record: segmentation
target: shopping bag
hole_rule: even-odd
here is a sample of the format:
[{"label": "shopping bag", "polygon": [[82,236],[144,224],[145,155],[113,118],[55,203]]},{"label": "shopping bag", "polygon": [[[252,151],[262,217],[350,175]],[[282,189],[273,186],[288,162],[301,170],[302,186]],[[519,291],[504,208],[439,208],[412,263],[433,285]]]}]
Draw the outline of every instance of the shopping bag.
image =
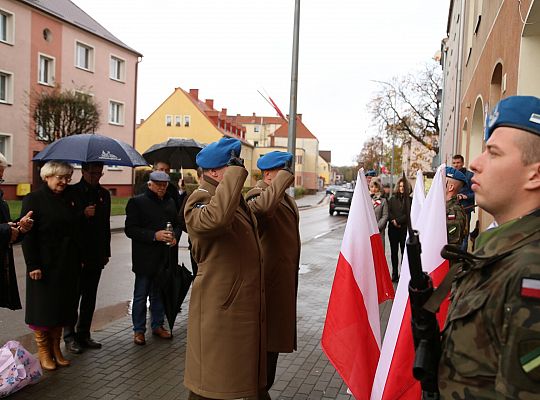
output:
[{"label": "shopping bag", "polygon": [[17,341],[8,341],[5,345],[0,348],[0,398],[5,397],[19,390],[28,385],[37,383],[43,374],[39,361],[31,354]]}]

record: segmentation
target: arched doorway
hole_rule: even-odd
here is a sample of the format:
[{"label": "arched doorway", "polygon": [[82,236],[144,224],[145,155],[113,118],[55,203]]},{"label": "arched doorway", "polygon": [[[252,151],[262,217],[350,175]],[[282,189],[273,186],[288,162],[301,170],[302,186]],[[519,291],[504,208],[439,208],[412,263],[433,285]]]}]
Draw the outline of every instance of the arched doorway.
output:
[{"label": "arched doorway", "polygon": [[527,20],[524,26],[521,41],[519,66],[518,75],[518,95],[532,95],[540,97],[540,79],[538,79],[538,67],[540,64],[540,24],[537,22],[540,21],[540,1],[536,0],[532,5],[530,11],[527,15]]},{"label": "arched doorway", "polygon": [[502,97],[502,88],[503,72],[503,68],[501,63],[497,63],[494,69],[491,80],[490,88],[490,92],[489,103],[491,106],[495,106]]}]

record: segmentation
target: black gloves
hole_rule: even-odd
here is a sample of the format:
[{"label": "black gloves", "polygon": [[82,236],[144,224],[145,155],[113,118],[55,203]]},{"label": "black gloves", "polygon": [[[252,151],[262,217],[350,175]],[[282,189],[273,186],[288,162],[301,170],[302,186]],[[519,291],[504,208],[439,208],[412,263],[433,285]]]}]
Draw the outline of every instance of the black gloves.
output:
[{"label": "black gloves", "polygon": [[244,160],[241,158],[236,156],[234,152],[235,151],[231,151],[231,156],[227,164],[227,166],[235,166],[244,167]]},{"label": "black gloves", "polygon": [[284,170],[292,174],[294,174],[293,169],[293,157],[286,162],[282,168],[282,170]]}]

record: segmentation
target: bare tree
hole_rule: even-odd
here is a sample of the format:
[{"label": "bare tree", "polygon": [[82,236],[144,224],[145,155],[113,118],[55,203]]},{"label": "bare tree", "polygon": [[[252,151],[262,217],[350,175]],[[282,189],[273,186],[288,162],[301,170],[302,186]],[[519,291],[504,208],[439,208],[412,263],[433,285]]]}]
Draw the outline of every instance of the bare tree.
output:
[{"label": "bare tree", "polygon": [[[360,153],[356,158],[356,162],[367,171],[368,170],[378,170],[382,167],[381,163],[388,168],[391,164],[392,156],[392,147],[381,135],[372,137],[365,142]],[[401,173],[401,146],[394,148],[394,173]]]},{"label": "bare tree", "polygon": [[395,77],[389,82],[380,82],[380,89],[368,105],[368,109],[372,115],[375,124],[384,126],[387,136],[391,137],[393,135],[400,141],[406,140],[410,137],[415,139],[430,150],[438,151],[438,144],[437,140],[440,130],[438,119],[440,107],[440,96],[442,85],[442,76],[439,64],[433,62],[425,65],[423,70],[415,74],[410,73],[401,77]]},{"label": "bare tree", "polygon": [[44,91],[36,95],[33,108],[33,118],[35,125],[35,131],[38,139],[49,143],[63,137],[84,133],[94,133],[100,123],[100,111],[98,105],[91,96],[76,90],[62,90],[58,87],[50,91]]}]

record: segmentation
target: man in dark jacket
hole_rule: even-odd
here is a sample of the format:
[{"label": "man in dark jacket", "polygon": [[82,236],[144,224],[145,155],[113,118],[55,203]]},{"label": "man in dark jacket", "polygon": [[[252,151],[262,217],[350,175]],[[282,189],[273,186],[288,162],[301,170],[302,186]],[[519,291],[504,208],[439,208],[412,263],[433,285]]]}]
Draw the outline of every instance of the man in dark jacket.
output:
[{"label": "man in dark jacket", "polygon": [[79,198],[79,203],[84,215],[82,227],[82,239],[84,243],[82,258],[82,268],[80,282],[80,300],[78,316],[76,309],[72,324],[65,326],[63,335],[67,351],[76,354],[81,353],[83,348],[99,349],[102,345],[91,338],[90,329],[93,316],[95,309],[98,286],[103,268],[108,263],[111,254],[110,243],[111,236],[110,229],[111,198],[109,191],[100,185],[100,180],[103,174],[103,163],[99,162],[92,163],[82,163],[82,178],[74,187]]},{"label": "man in dark jacket", "polygon": [[[182,178],[179,183],[179,188],[177,189],[174,184],[169,183],[166,193],[174,200],[177,211],[180,211],[181,209],[187,194],[184,187]],[[170,164],[165,161],[157,161],[153,166],[153,171],[161,171],[166,173],[170,176]],[[181,194],[178,189],[182,190]]]},{"label": "man in dark jacket", "polygon": [[[148,187],[145,192],[130,199],[126,207],[125,233],[132,241],[132,269],[135,274],[135,282],[132,315],[134,335],[134,343],[138,345],[145,345],[146,315],[146,300],[150,296],[151,326],[153,334],[165,339],[171,338],[171,333],[163,328],[164,318],[164,311],[158,288],[155,281],[158,272],[166,265],[176,265],[178,261],[178,250],[177,243],[181,234],[175,202],[167,193],[167,187],[170,181],[169,175],[162,171],[153,171],[149,177]],[[172,225],[173,232],[166,230],[169,221]]]}]

